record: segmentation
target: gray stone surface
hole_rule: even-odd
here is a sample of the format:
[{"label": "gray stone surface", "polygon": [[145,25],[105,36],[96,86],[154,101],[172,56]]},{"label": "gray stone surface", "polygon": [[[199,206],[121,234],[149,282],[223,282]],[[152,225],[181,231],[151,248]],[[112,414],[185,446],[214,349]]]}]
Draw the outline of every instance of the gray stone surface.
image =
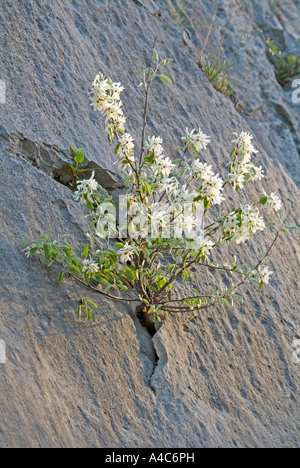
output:
[{"label": "gray stone surface", "polygon": [[[292,342],[300,333],[298,310],[299,258],[299,234],[284,237],[274,250],[270,265],[276,272],[271,285],[261,294],[255,289],[245,289],[246,305],[229,310],[217,308],[197,320],[181,315],[170,316],[153,340],[141,326],[130,308],[102,300],[91,324],[78,321],[75,316],[78,298],[85,293],[70,281],[58,287],[55,282],[56,272],[50,272],[35,260],[26,260],[20,244],[32,225],[56,238],[61,234],[70,233],[73,245],[82,245],[87,228],[84,209],[73,201],[72,192],[54,179],[65,175],[65,167],[70,158],[69,145],[86,146],[89,161],[103,169],[102,176],[110,188],[119,187],[121,178],[99,116],[90,109],[88,98],[90,83],[99,69],[125,85],[124,102],[129,129],[138,140],[143,97],[133,84],[132,72],[147,61],[155,35],[159,53],[175,60],[169,71],[175,87],[158,82],[153,88],[149,130],[163,136],[170,156],[185,127],[200,125],[213,139],[206,158],[221,172],[230,152],[231,133],[248,127],[231,102],[215,91],[182,44],[182,30],[166,15],[155,15],[155,2],[113,1],[18,1],[1,2],[1,54],[0,77],[7,83],[7,103],[0,105],[1,196],[0,287],[1,294],[0,339],[6,342],[7,363],[0,366],[0,447],[299,447],[299,367],[292,364]],[[261,148],[257,158],[269,175],[262,184],[266,191],[275,190],[280,193],[287,208],[292,210],[291,222],[299,216],[296,186],[280,167]],[[263,235],[249,244],[250,255],[256,255],[266,240]],[[199,270],[196,281],[199,286],[208,288],[213,278]],[[243,201],[259,197],[258,186],[252,184],[242,195]]]},{"label": "gray stone surface", "polygon": [[[280,163],[299,187],[300,183],[300,104],[293,103],[292,94],[295,90],[290,83],[283,89],[276,80],[274,66],[271,62],[271,56],[267,52],[264,39],[270,38],[283,53],[294,53],[299,55],[299,45],[298,40],[300,36],[299,20],[300,14],[300,4],[299,0],[287,2],[274,2],[279,7],[271,9],[269,0],[220,0],[217,15],[204,53],[211,58],[219,56],[234,65],[232,76],[232,82],[237,85],[235,91],[241,111],[249,125],[270,157]],[[183,44],[192,56],[198,56],[203,47],[214,13],[217,1],[207,0],[160,0],[161,7],[173,10],[176,15],[181,7],[181,11],[177,22],[189,28],[182,30]]]}]

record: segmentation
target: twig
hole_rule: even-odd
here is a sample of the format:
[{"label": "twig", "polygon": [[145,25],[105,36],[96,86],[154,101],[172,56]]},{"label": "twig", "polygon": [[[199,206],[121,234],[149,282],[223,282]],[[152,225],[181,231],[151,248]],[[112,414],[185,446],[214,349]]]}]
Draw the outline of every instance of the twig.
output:
[{"label": "twig", "polygon": [[68,270],[66,268],[61,262],[56,261],[56,263],[60,266],[69,274],[71,278],[85,286],[87,288],[91,290],[112,300],[126,302],[141,302],[140,299],[127,299],[118,297],[105,293],[97,288],[79,278]]},{"label": "twig", "polygon": [[147,123],[148,103],[149,99],[149,94],[151,82],[150,80],[152,64],[153,63],[154,51],[157,40],[156,36],[154,43],[151,56],[149,68],[148,79],[146,90],[146,95],[144,111],[143,125],[142,134],[141,150],[139,163],[139,167],[140,169],[142,163],[144,152],[144,145],[145,135]]}]

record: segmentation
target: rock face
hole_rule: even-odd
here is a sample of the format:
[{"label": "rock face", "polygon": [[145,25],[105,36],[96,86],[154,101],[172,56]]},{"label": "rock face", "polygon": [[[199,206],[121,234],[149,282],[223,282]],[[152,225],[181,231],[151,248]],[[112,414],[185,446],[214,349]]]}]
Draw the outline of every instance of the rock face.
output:
[{"label": "rock face", "polygon": [[236,86],[235,93],[240,110],[251,128],[268,154],[276,163],[280,163],[299,187],[300,183],[300,139],[300,104],[293,101],[293,81],[300,77],[296,77],[283,88],[276,80],[275,69],[264,41],[269,37],[283,53],[299,55],[299,26],[300,4],[299,0],[287,3],[278,1],[260,0],[241,1],[231,0],[221,0],[206,47],[203,49],[206,37],[215,12],[217,1],[206,0],[202,1],[168,0],[161,0],[161,6],[169,5],[169,9],[182,27],[182,35],[183,43],[193,56],[197,57],[201,51],[211,59],[220,56],[221,60],[226,59],[228,64],[233,65],[231,83]]},{"label": "rock face", "polygon": [[[171,156],[185,127],[201,126],[204,132],[212,136],[211,148],[204,156],[220,173],[228,159],[233,131],[247,130],[248,126],[229,100],[215,90],[188,54],[182,42],[182,29],[164,13],[157,13],[155,2],[124,0],[56,1],[38,0],[34,2],[1,2],[1,55],[0,76],[7,84],[7,102],[0,105],[1,193],[1,237],[0,250],[1,294],[0,337],[6,344],[6,364],[0,364],[0,447],[299,447],[299,367],[293,365],[291,343],[300,333],[297,310],[297,280],[299,285],[299,236],[283,237],[274,250],[270,265],[276,273],[271,285],[261,294],[254,288],[244,290],[246,305],[230,309],[216,308],[207,315],[195,320],[188,316],[170,316],[153,339],[141,325],[130,308],[101,299],[92,323],[79,322],[75,317],[78,298],[87,294],[70,281],[58,287],[55,282],[56,272],[50,272],[35,260],[26,260],[20,243],[32,226],[56,238],[67,232],[73,245],[83,245],[87,228],[84,209],[73,201],[72,193],[63,183],[68,179],[69,145],[85,146],[90,164],[102,169],[98,174],[101,183],[112,191],[122,185],[122,178],[103,130],[101,119],[90,108],[88,98],[90,83],[99,69],[125,85],[124,102],[129,129],[138,140],[143,98],[141,91],[136,89],[132,72],[146,62],[156,35],[158,52],[175,60],[169,72],[174,82],[173,88],[158,82],[153,88],[149,132],[164,136],[166,150]],[[278,191],[294,218],[299,218],[296,186],[282,168],[274,164],[261,147],[258,159],[268,174],[262,185],[266,191]],[[246,255],[257,255],[266,239],[262,236],[247,245]],[[199,270],[196,281],[200,285],[208,287],[214,278]],[[243,200],[257,198],[258,186],[254,184],[242,194]]]}]

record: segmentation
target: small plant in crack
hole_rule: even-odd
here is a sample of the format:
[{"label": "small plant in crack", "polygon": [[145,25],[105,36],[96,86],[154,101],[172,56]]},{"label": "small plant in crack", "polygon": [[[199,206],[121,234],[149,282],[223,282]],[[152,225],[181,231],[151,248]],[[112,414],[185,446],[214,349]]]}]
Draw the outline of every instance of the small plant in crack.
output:
[{"label": "small plant in crack", "polygon": [[90,321],[92,317],[92,309],[97,309],[98,307],[99,306],[95,303],[86,298],[82,298],[80,302],[80,304],[78,308],[78,318],[81,319],[83,314],[84,315],[85,315],[88,321]]},{"label": "small plant in crack", "polygon": [[210,61],[207,56],[202,56],[201,60],[198,63],[199,66],[217,90],[224,94],[227,97],[231,95],[235,89],[237,85],[233,83],[232,79],[231,74],[234,64],[228,64],[226,60],[221,60],[218,58],[214,58]]},{"label": "small plant in crack", "polygon": [[[283,87],[291,82],[293,78],[300,74],[300,52],[296,55],[292,53],[293,54],[282,53],[274,43],[270,39],[266,39],[266,44],[268,48],[268,51],[272,58],[275,64],[275,70],[276,78],[279,83]],[[298,40],[298,45],[300,44],[300,40]]]},{"label": "small plant in crack", "polygon": [[74,164],[68,164],[71,169],[73,174],[73,178],[70,184],[70,187],[76,187],[76,183],[80,176],[81,175],[86,171],[80,167],[84,163],[85,159],[85,148],[77,149],[73,146],[71,146],[73,153]]},{"label": "small plant in crack", "polygon": [[[186,130],[178,147],[179,157],[173,159],[165,155],[162,137],[148,134],[147,129],[150,91],[154,81],[160,79],[171,85],[173,81],[163,72],[172,59],[161,59],[155,47],[151,55],[149,66],[135,73],[139,80],[138,86],[145,96],[140,142],[135,143],[133,137],[125,131],[126,120],[121,100],[122,86],[101,74],[97,75],[92,85],[92,106],[104,116],[107,137],[110,143],[115,143],[115,157],[123,174],[127,192],[120,200],[118,217],[116,204],[104,188],[99,185],[93,174],[89,179],[77,180],[74,198],[89,210],[90,231],[87,236],[87,244],[76,250],[68,241],[68,235],[57,241],[45,235],[27,237],[23,244],[27,257],[38,256],[43,263],[61,268],[56,281],[61,284],[68,276],[91,292],[116,302],[134,303],[139,307],[139,317],[151,334],[155,333],[154,322],[166,320],[166,314],[189,313],[195,315],[219,304],[230,307],[236,302],[244,302],[239,293],[244,284],[257,283],[260,289],[269,282],[273,272],[269,270],[266,261],[281,233],[299,228],[285,224],[287,217],[281,209],[281,201],[276,193],[266,194],[247,204],[236,204],[230,208],[224,204],[226,192],[232,190],[239,192],[247,184],[261,180],[264,176],[262,167],[254,164],[253,159],[257,152],[252,141],[253,137],[247,132],[234,133],[233,148],[226,165],[224,177],[214,173],[212,166],[200,160],[200,154],[205,152],[212,139],[201,130]],[[224,245],[245,243],[258,232],[270,229],[271,243],[254,263],[242,264],[233,253],[229,259],[219,254]],[[78,315],[91,320],[95,303],[84,297],[79,304]],[[198,269],[207,272],[211,285],[209,290],[196,288],[195,273]],[[84,150],[75,150],[74,180],[80,173],[80,165],[84,159]],[[216,274],[224,275],[223,287],[213,287],[213,279]],[[189,292],[181,293],[184,282],[189,286]],[[260,211],[262,206],[270,220],[265,220]]]}]

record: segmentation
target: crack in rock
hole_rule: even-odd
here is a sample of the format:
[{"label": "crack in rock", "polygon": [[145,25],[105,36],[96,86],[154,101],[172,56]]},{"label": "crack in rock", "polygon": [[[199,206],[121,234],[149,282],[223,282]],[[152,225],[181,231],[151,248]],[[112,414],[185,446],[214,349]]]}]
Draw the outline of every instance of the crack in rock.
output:
[{"label": "crack in rock", "polygon": [[153,371],[151,376],[150,379],[150,387],[156,394],[156,388],[155,383],[159,376],[163,371],[168,361],[168,356],[165,348],[161,340],[162,328],[160,328],[160,329],[155,335],[152,339],[152,342],[154,347],[156,359],[154,363]]},{"label": "crack in rock", "polygon": [[[45,173],[45,174],[63,185],[68,186],[72,182],[73,175],[70,165],[73,161],[72,153],[71,149],[63,149],[53,144],[49,144],[42,142],[35,142],[26,138],[24,134],[20,133],[13,133],[9,134],[1,127],[0,132],[1,137],[9,142],[8,148],[6,150],[5,155],[8,157],[13,154]],[[86,159],[85,169],[87,173],[95,171],[95,177],[99,184],[107,190],[115,190],[123,188],[124,184],[119,176],[113,173],[104,169],[96,163]]]},{"label": "crack in rock", "polygon": [[140,346],[140,358],[143,366],[144,374],[144,381],[155,394],[156,392],[156,387],[155,382],[165,366],[168,360],[166,351],[161,341],[161,327],[157,332],[156,328],[154,336],[151,329],[150,331],[145,321],[141,320],[141,316],[139,312],[139,306],[130,314],[136,330],[136,336]]}]

